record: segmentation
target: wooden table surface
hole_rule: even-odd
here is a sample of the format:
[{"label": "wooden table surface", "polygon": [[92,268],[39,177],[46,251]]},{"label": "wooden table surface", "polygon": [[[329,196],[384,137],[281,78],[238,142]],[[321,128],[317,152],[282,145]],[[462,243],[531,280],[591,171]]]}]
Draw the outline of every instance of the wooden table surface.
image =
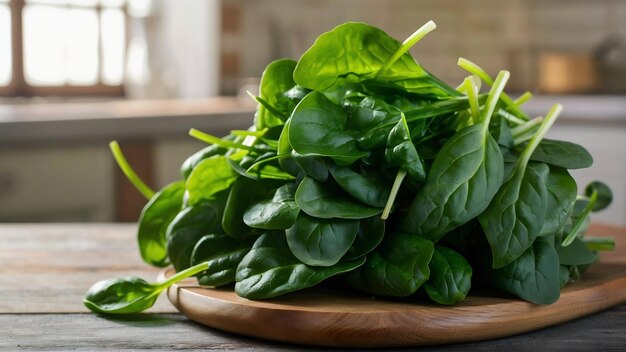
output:
[{"label": "wooden table surface", "polygon": [[[177,312],[165,297],[161,297],[155,306],[145,314],[132,317],[105,318],[88,312],[82,305],[82,296],[91,284],[101,279],[134,275],[153,281],[159,270],[151,268],[141,262],[135,241],[135,225],[109,224],[0,224],[0,350],[15,351],[44,350],[48,351],[73,350],[257,350],[316,350],[315,348],[282,344],[239,336],[198,325]],[[626,351],[626,304],[609,310],[554,327],[516,336],[488,341],[464,344],[413,348],[422,351]],[[626,230],[609,226],[594,226],[593,232],[599,235],[626,236]]]}]

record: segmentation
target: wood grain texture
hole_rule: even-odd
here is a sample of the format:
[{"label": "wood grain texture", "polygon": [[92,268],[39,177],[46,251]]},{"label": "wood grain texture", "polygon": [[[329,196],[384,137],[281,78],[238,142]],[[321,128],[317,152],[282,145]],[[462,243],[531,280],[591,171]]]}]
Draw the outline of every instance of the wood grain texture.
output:
[{"label": "wood grain texture", "polygon": [[[377,299],[346,290],[338,290],[328,287],[316,288],[294,293],[270,300],[252,301],[239,297],[230,289],[212,289],[200,287],[189,281],[171,287],[168,291],[168,298],[181,312],[197,322],[222,330],[279,341],[312,345],[354,347],[382,347],[436,344],[486,340],[535,330],[564,322],[626,302],[626,249],[620,236],[624,236],[624,230],[608,226],[596,226],[593,232],[616,237],[616,251],[604,257],[586,273],[581,281],[567,286],[556,303],[545,306],[536,305],[520,300],[502,296],[495,292],[470,295],[463,303],[450,307],[437,306],[408,300],[387,300]],[[164,276],[173,274],[170,269]]]},{"label": "wood grain texture", "polygon": [[[0,224],[0,313],[83,313],[88,311],[82,304],[82,297],[89,287],[96,282],[103,279],[128,276],[138,276],[150,281],[155,280],[160,269],[151,267],[141,261],[136,240],[136,224]],[[176,312],[175,308],[165,299],[159,299],[152,312]]]},{"label": "wood grain texture", "polygon": [[[196,323],[179,314],[143,314],[139,316],[105,318],[91,314],[0,314],[0,351],[67,351],[71,350],[86,351],[230,351],[329,351],[325,349],[289,344],[285,344],[252,338],[211,329]],[[626,304],[613,309],[546,329],[504,338],[487,341],[435,346],[409,347],[393,349],[397,351],[440,352],[445,351],[455,352],[468,351],[476,352],[499,351],[513,352],[542,351],[558,352],[623,351],[626,338]],[[365,349],[346,349],[355,352]],[[345,349],[331,349],[337,351]]]}]

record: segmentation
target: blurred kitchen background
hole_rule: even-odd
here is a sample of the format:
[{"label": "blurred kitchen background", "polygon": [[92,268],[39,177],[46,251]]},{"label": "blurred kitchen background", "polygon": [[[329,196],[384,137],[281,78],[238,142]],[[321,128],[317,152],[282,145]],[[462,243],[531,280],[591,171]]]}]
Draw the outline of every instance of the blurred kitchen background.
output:
[{"label": "blurred kitchen background", "polygon": [[589,149],[596,159],[593,168],[574,172],[581,188],[592,179],[601,179],[612,187],[615,197],[612,208],[596,215],[594,220],[626,226],[626,1],[618,0],[471,0],[384,0],[184,0],[0,0],[0,222],[90,222],[135,221],[145,201],[122,177],[108,152],[108,140],[117,139],[136,170],[155,189],[179,178],[179,166],[186,157],[204,145],[186,136],[190,126],[216,135],[251,125],[255,106],[244,91],[255,91],[263,68],[274,59],[286,57],[297,59],[318,35],[345,21],[363,21],[378,26],[401,41],[428,20],[434,20],[439,27],[411,50],[415,58],[429,70],[454,86],[467,74],[456,66],[458,56],[467,57],[495,75],[499,69],[510,69],[512,77],[506,90],[519,94],[529,89],[536,97],[523,107],[533,115],[543,115],[555,101],[565,104],[565,110],[551,132],[552,137],[578,142]]}]

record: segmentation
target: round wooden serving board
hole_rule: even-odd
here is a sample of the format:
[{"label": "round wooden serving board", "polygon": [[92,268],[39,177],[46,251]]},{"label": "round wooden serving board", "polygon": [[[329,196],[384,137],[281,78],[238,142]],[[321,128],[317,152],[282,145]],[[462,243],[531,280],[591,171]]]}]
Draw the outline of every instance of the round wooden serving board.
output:
[{"label": "round wooden serving board", "polygon": [[[597,225],[592,227],[592,233],[603,236],[614,236],[618,245],[613,253],[602,253],[601,261],[584,274],[580,282],[568,285],[562,292],[559,300],[554,304],[542,306],[492,293],[468,296],[464,302],[450,307],[431,304],[415,299],[390,300],[357,294],[353,291],[327,287],[314,288],[263,301],[252,301],[237,296],[231,289],[214,289],[197,286],[192,279],[170,287],[167,293],[170,300],[181,312],[193,320],[211,327],[231,332],[278,341],[312,345],[354,347],[382,347],[439,344],[491,339],[525,332],[564,322],[626,302],[626,246],[619,246],[626,229]],[[168,269],[163,275],[168,276],[174,272]]]}]

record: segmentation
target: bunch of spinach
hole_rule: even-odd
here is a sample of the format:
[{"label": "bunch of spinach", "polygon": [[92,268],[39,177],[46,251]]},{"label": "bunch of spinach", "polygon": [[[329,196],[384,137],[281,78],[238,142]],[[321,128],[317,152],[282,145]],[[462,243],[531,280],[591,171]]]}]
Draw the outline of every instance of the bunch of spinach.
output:
[{"label": "bunch of spinach", "polygon": [[[455,89],[429,73],[407,51],[436,26],[430,21],[401,44],[378,28],[350,21],[322,35],[298,61],[283,59],[270,63],[262,75],[253,126],[220,138],[192,129],[190,135],[210,145],[188,158],[181,167],[182,179],[155,193],[136,176],[115,142],[111,146],[114,156],[127,176],[149,200],[139,220],[138,241],[142,258],[149,264],[161,267],[171,264],[180,273],[162,284],[149,284],[137,277],[97,283],[88,293],[84,302],[93,312],[124,313],[140,311],[151,305],[159,292],[177,280],[193,274],[203,286],[233,285],[237,295],[252,299],[264,299],[307,288],[335,276],[356,289],[379,296],[407,297],[425,295],[439,304],[454,304],[464,299],[473,284],[484,284],[506,291],[533,303],[548,304],[558,299],[561,287],[580,276],[597,258],[597,251],[612,249],[613,239],[583,238],[591,212],[605,208],[611,201],[611,191],[599,181],[591,184],[583,196],[577,196],[577,185],[567,170],[591,166],[592,158],[579,144],[543,138],[562,108],[557,103],[545,118],[530,119],[519,107],[532,96],[528,93],[513,101],[504,91],[510,73],[502,70],[495,79],[469,60],[459,59],[459,65],[471,74]],[[482,83],[491,87],[487,93],[480,93]]]}]

